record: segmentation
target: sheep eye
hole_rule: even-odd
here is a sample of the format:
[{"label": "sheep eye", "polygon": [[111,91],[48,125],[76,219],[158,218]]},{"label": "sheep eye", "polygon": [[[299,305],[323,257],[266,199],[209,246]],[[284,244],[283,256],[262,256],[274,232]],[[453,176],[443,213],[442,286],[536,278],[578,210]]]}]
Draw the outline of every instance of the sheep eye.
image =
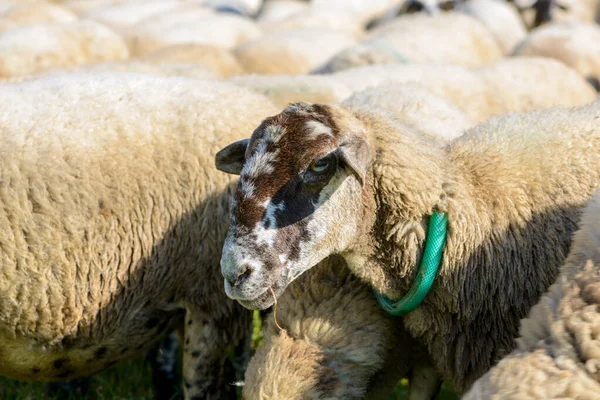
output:
[{"label": "sheep eye", "polygon": [[318,174],[322,174],[326,172],[330,169],[333,164],[333,155],[329,155],[325,157],[314,162],[309,166],[308,170],[313,173]]}]

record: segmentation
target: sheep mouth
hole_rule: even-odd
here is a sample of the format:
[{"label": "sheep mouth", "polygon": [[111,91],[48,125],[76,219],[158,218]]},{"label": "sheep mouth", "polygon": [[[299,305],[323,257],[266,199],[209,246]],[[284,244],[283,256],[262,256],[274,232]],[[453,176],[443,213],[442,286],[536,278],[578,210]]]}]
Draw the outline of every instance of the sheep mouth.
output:
[{"label": "sheep mouth", "polygon": [[285,290],[290,282],[286,278],[283,273],[279,280],[269,287],[262,293],[256,297],[252,299],[237,299],[238,303],[245,308],[252,310],[264,310],[272,306],[275,302]]}]

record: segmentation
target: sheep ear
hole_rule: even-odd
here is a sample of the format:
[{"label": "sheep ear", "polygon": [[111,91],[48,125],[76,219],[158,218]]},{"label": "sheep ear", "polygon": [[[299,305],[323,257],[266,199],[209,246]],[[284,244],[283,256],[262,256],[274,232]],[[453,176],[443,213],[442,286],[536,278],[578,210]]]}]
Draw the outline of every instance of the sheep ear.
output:
[{"label": "sheep ear", "polygon": [[339,147],[339,151],[340,157],[351,170],[359,181],[361,185],[364,185],[366,179],[367,169],[369,167],[371,160],[371,152],[369,144],[363,139],[356,138],[352,141],[344,143]]},{"label": "sheep ear", "polygon": [[245,152],[251,139],[244,139],[233,143],[225,147],[218,152],[215,157],[215,164],[217,169],[224,172],[237,175],[240,175],[245,162]]}]

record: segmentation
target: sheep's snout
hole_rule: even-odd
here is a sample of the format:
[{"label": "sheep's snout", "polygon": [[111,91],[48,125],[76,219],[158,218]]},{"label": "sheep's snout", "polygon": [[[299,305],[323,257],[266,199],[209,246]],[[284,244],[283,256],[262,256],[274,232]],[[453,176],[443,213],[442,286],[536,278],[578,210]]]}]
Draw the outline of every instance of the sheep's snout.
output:
[{"label": "sheep's snout", "polygon": [[224,280],[225,290],[228,297],[240,301],[251,302],[270,294],[269,290],[282,275],[282,265],[278,258],[267,249],[254,249],[251,247],[229,242],[224,245],[221,261],[221,270]]}]

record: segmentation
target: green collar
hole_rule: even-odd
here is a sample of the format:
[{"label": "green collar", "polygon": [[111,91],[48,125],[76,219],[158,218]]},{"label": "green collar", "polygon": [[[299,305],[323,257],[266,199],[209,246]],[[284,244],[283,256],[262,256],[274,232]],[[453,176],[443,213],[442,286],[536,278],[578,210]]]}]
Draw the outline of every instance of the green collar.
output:
[{"label": "green collar", "polygon": [[377,300],[380,305],[385,311],[394,316],[403,316],[412,311],[421,304],[431,288],[436,276],[440,265],[447,234],[447,215],[443,213],[434,212],[431,217],[429,223],[424,252],[416,279],[409,291],[402,299],[395,303],[376,291],[374,291]]}]

